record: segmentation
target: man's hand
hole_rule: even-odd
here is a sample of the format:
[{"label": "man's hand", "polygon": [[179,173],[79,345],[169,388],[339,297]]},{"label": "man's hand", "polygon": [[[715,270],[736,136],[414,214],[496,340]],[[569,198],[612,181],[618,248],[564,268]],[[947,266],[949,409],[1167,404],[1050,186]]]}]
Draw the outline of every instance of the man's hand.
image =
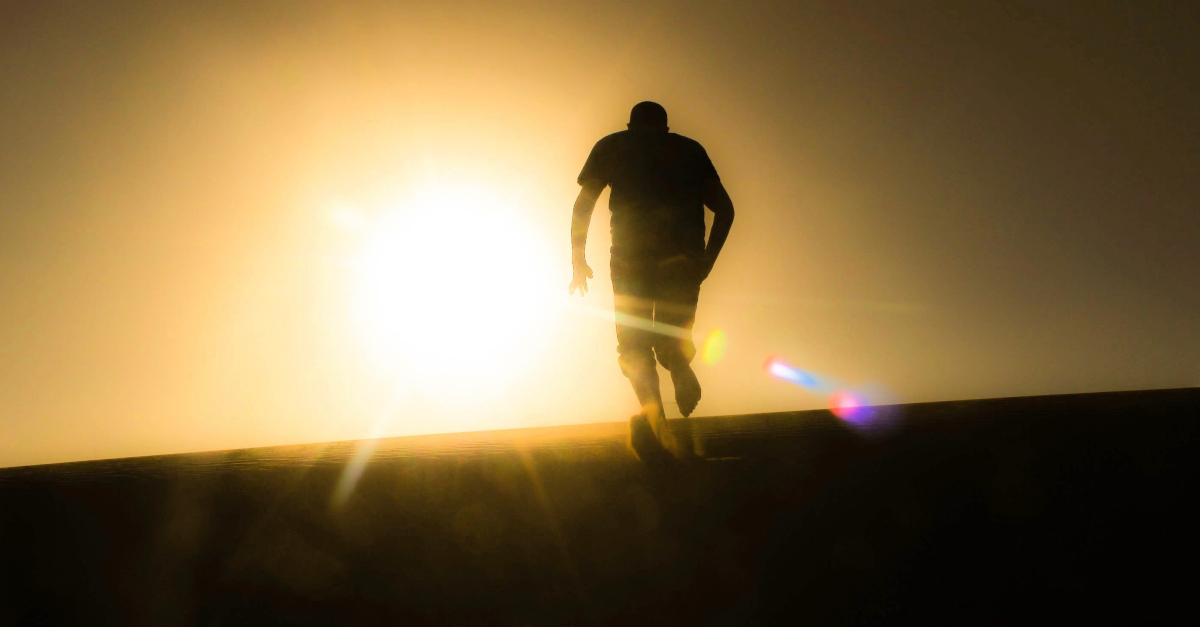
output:
[{"label": "man's hand", "polygon": [[573,277],[569,289],[569,294],[573,294],[578,289],[581,296],[585,295],[588,292],[587,279],[592,278],[593,274],[592,269],[584,262],[578,261],[573,264]]},{"label": "man's hand", "polygon": [[712,270],[716,260],[716,257],[706,252],[701,258],[699,262],[699,278],[701,282],[707,279]]}]

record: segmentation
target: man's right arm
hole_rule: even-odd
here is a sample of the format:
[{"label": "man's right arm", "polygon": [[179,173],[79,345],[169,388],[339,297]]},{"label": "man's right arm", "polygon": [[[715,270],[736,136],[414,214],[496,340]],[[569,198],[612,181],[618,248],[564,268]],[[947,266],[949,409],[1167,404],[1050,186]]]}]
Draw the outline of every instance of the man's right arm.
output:
[{"label": "man's right arm", "polygon": [[572,258],[573,277],[568,293],[573,293],[576,289],[580,290],[581,295],[587,292],[586,278],[592,278],[592,270],[586,265],[585,253],[587,237],[591,218],[597,200],[605,185],[595,181],[588,180],[584,182],[575,202],[572,215],[571,230]]},{"label": "man's right arm", "polygon": [[730,231],[735,215],[732,201],[719,179],[711,179],[706,183],[703,193],[703,203],[715,214],[705,251],[703,275],[705,279],[711,271]]}]

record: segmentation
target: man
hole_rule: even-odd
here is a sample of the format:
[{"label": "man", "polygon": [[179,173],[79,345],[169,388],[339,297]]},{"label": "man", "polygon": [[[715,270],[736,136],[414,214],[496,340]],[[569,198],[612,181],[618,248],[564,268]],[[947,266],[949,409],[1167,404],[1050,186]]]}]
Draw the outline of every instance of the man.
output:
[{"label": "man", "polygon": [[[696,351],[691,335],[701,282],[708,276],[726,240],[734,218],[734,208],[707,153],[698,142],[669,132],[666,109],[654,102],[640,102],[631,111],[628,129],[605,137],[595,144],[577,180],[582,187],[574,205],[571,230],[573,277],[569,290],[585,294],[592,271],[585,261],[585,242],[596,200],[606,186],[612,186],[610,200],[612,245],[610,266],[615,298],[618,360],[623,373],[629,378],[644,412],[633,419],[631,427],[636,431],[641,421],[647,421],[661,445],[677,456],[687,455],[666,426],[655,359],[671,373],[680,412],[689,417],[701,398],[701,387],[690,365]],[[703,207],[714,211],[714,222],[706,245]]]}]

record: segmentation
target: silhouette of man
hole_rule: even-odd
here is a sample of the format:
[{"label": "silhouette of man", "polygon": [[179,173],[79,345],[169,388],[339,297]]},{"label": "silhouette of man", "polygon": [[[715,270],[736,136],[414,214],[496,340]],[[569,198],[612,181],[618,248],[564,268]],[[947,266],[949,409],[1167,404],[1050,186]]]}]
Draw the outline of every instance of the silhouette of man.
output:
[{"label": "silhouette of man", "polygon": [[[612,186],[610,199],[612,244],[610,266],[615,298],[618,362],[624,375],[629,378],[643,410],[630,424],[636,432],[640,420],[646,420],[660,443],[678,457],[686,454],[668,429],[663,410],[656,360],[670,372],[679,409],[685,417],[692,413],[701,397],[701,387],[690,365],[696,350],[691,338],[700,286],[710,273],[730,231],[734,216],[733,204],[704,148],[694,140],[669,132],[666,111],[660,104],[646,101],[633,106],[627,130],[608,135],[595,144],[577,180],[582,188],[574,204],[571,230],[573,277],[568,291],[587,293],[587,279],[594,276],[585,259],[585,245],[591,217],[598,197],[606,186]],[[714,212],[713,227],[705,244],[704,206]]]}]

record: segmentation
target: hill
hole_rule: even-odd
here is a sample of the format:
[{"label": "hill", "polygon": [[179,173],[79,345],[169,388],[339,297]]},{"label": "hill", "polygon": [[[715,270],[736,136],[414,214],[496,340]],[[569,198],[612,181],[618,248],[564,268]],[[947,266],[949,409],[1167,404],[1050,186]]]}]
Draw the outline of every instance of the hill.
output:
[{"label": "hill", "polygon": [[[806,622],[991,622],[1029,618],[1158,620],[1184,608],[1188,580],[1173,573],[1190,569],[1195,546],[1191,509],[1200,419],[1200,389],[1184,389],[916,404],[873,409],[868,419],[852,422],[818,411],[692,419],[708,460],[684,464],[643,464],[629,452],[626,423],[427,436],[0,469],[0,624],[113,623],[132,625],[341,624],[765,624]],[[356,482],[346,470],[366,460]]]}]

